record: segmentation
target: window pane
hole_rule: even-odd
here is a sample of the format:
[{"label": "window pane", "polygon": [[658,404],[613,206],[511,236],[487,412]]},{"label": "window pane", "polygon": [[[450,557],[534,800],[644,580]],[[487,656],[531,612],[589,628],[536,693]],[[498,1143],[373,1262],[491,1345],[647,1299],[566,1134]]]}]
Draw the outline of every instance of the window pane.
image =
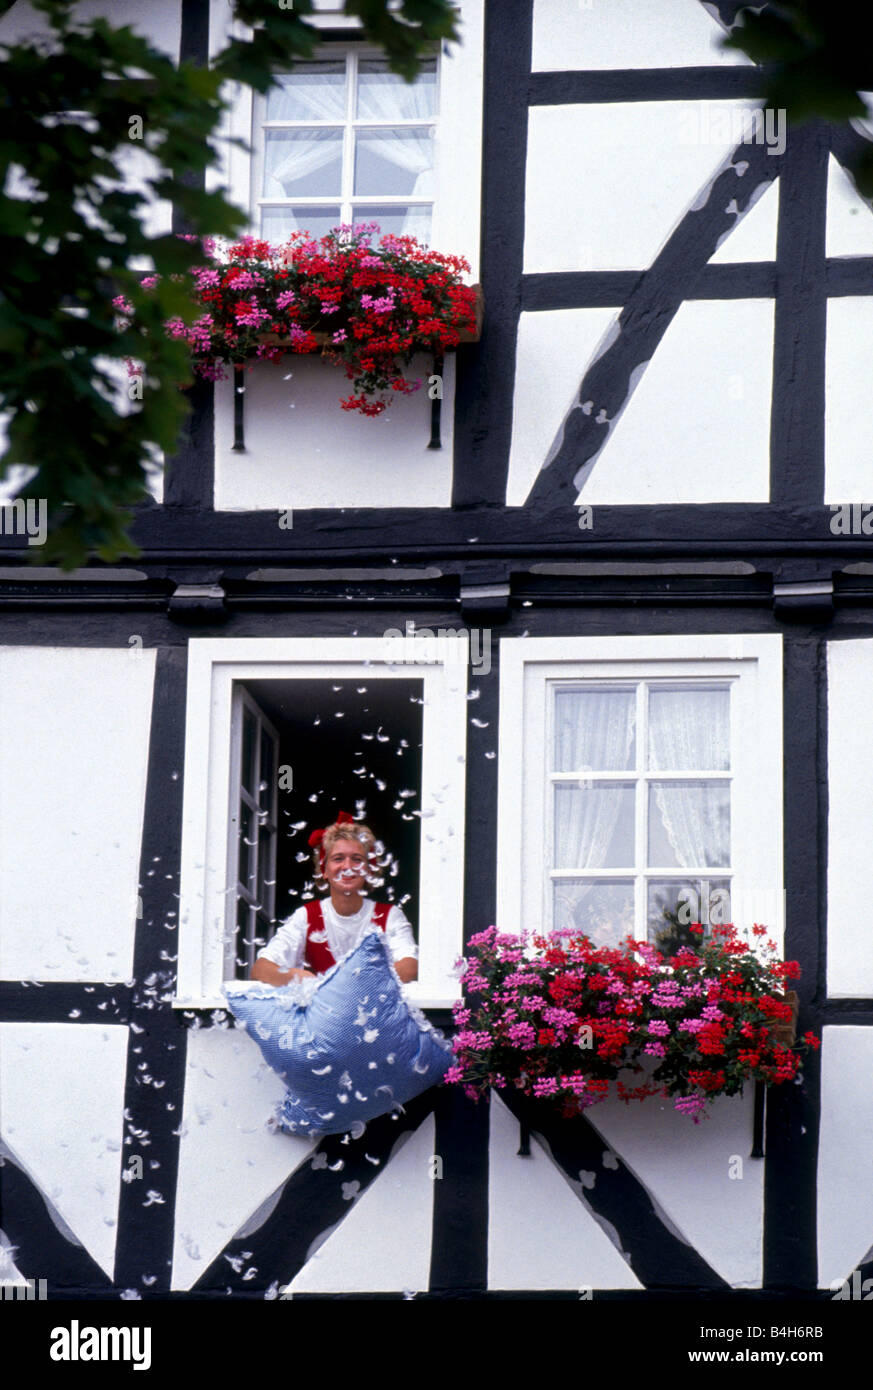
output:
[{"label": "window pane", "polygon": [[427,244],[431,234],[431,220],[432,210],[430,206],[389,206],[363,205],[357,204],[354,210],[354,222],[376,222],[382,234],[415,237],[420,243]]},{"label": "window pane", "polygon": [[241,784],[251,795],[254,791],[253,783],[254,775],[255,743],[257,728],[255,718],[248,708],[244,706],[243,715]]},{"label": "window pane", "polygon": [[553,769],[557,771],[623,771],[635,766],[635,691],[556,690],[554,712],[555,724]]},{"label": "window pane", "polygon": [[649,787],[649,865],[668,867],[727,867],[730,863],[730,790],[728,782],[680,781],[652,782]]},{"label": "window pane", "polygon": [[650,880],[647,886],[648,939],[654,945],[669,955],[681,945],[690,945],[694,950],[703,938],[689,931],[691,924],[700,923],[706,928],[705,935],[709,936],[711,926],[730,921],[730,881],[725,879],[700,880],[696,879]]},{"label": "window pane", "polygon": [[730,767],[729,689],[649,689],[649,765],[650,769],[679,771],[727,771]]},{"label": "window pane", "polygon": [[558,783],[555,788],[555,831],[554,842],[555,868],[634,868],[634,784],[592,784],[586,787]]},{"label": "window pane", "polygon": [[634,930],[634,890],[632,881],[621,880],[608,882],[565,881],[553,884],[554,930],[579,932],[589,936],[595,945],[616,946]]},{"label": "window pane", "polygon": [[275,744],[273,739],[266,729],[261,728],[260,759],[259,806],[266,811],[272,811],[272,791],[277,776],[275,754]]},{"label": "window pane", "polygon": [[426,129],[387,128],[379,130],[359,130],[356,135],[354,183],[354,194],[426,197],[433,194],[432,176],[434,155],[432,130]]},{"label": "window pane", "polygon": [[357,118],[377,120],[424,119],[436,114],[436,59],[424,61],[416,80],[409,85],[398,74],[391,72],[386,60],[360,60],[357,100]]},{"label": "window pane", "polygon": [[278,77],[276,86],[272,87],[267,98],[267,120],[344,120],[346,109],[345,80],[345,64],[343,60],[303,62],[295,65],[293,73]]},{"label": "window pane", "polygon": [[315,239],[322,237],[341,222],[341,210],[340,205],[322,207],[300,206],[289,205],[282,207],[263,207],[261,211],[261,235],[271,242],[280,244],[288,239],[293,231],[305,230]]},{"label": "window pane", "polygon": [[263,187],[263,197],[303,197],[340,196],[342,186],[343,131],[336,129],[310,129],[306,130],[282,130],[266,132]]},{"label": "window pane", "polygon": [[238,880],[251,894],[255,891],[254,872],[256,848],[255,842],[256,830],[254,812],[244,803],[240,803],[240,810],[239,855]]}]

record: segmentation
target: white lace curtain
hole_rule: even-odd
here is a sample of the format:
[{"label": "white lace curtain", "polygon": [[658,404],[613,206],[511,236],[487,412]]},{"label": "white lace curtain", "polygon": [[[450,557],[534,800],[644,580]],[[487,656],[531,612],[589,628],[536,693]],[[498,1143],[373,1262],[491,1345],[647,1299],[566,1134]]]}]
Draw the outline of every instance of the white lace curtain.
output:
[{"label": "white lace curtain", "polygon": [[[722,771],[730,767],[729,690],[652,691],[649,706],[650,767],[657,770]],[[654,798],[679,867],[728,866],[730,851],[725,815],[726,789],[724,783],[689,782],[654,783]]]},{"label": "white lace curtain", "polygon": [[[560,692],[556,702],[555,768],[562,771],[578,771],[583,778],[586,771],[619,771],[629,768],[635,728],[635,697],[633,692],[617,691]],[[587,871],[603,867],[621,809],[623,799],[619,789],[594,783],[589,788],[563,787],[555,799],[555,845],[565,847],[562,856],[567,862],[556,863],[555,867]],[[576,888],[577,901],[583,901],[594,884],[586,884]]]},{"label": "white lace curtain", "polygon": [[[336,78],[329,73],[307,72],[305,76],[306,119],[337,122],[337,129],[301,128],[266,141],[263,197],[293,197],[293,185],[335,160],[342,149],[336,137],[345,119]],[[426,197],[432,192],[433,144],[431,129],[421,129],[367,129],[363,134],[370,152],[416,178],[407,196]],[[424,84],[396,87],[384,81],[369,84],[362,81],[359,91],[359,118],[373,120],[428,119],[432,110],[432,95]],[[290,82],[276,89],[270,96],[269,115],[270,120],[301,119],[301,99]],[[392,188],[355,189],[355,193],[377,198],[392,193]],[[340,196],[338,186],[333,196]]]},{"label": "white lace curtain", "polygon": [[[730,769],[729,690],[686,690],[652,691],[649,706],[649,766],[651,770],[707,772]],[[563,771],[614,771],[618,777],[631,766],[635,724],[635,694],[623,691],[560,692],[556,700],[555,769]],[[728,866],[730,853],[725,784],[691,779],[675,783],[655,782],[653,796],[679,867]],[[563,787],[555,798],[555,845],[562,855],[553,867],[588,872],[603,868],[625,799],[615,784],[593,782],[589,788]],[[579,885],[580,900],[593,885]]]}]

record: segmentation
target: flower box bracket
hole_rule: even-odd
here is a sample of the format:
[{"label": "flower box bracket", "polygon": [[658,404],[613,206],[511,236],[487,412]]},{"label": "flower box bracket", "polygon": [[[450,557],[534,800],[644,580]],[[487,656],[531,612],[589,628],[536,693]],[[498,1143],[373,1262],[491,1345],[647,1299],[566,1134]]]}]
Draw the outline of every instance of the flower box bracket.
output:
[{"label": "flower box bracket", "polygon": [[[232,452],[240,453],[247,452],[245,441],[245,363],[234,363],[234,388],[233,439]],[[472,286],[476,290],[475,330],[459,330],[459,345],[480,341],[484,307],[484,303],[481,285]],[[441,388],[439,393],[431,399],[430,422],[430,437],[427,448],[431,450],[441,449]],[[272,346],[291,346],[291,339],[272,333],[258,334],[259,343]],[[433,357],[433,376],[442,378],[444,370],[444,354],[438,351]],[[312,334],[322,349],[330,343],[331,334],[326,331],[316,331]]]}]

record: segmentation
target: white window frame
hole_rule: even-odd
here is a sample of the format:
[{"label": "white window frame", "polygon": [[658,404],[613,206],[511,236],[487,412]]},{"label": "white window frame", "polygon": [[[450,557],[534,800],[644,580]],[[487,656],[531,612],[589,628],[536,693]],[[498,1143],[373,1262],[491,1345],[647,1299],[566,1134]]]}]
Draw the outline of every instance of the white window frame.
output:
[{"label": "white window frame", "polygon": [[[278,847],[278,777],[274,777],[265,822],[260,819],[262,812],[258,803],[263,770],[261,763],[262,732],[266,732],[275,742],[277,768],[280,742],[277,730],[244,686],[235,683],[232,695],[231,736],[231,780],[228,846],[228,883],[236,882],[237,891],[226,895],[227,934],[225,964],[225,976],[230,979],[235,976],[237,954],[255,959],[256,951],[239,939],[238,901],[245,901],[250,909],[259,900],[258,885],[264,878],[263,868],[273,881],[268,883],[265,901],[261,899],[263,914],[268,920],[274,917],[276,867]],[[250,889],[242,884],[238,874],[242,809],[243,803],[251,810],[255,821],[255,892],[249,905]],[[254,797],[243,787],[242,778],[244,718],[247,711],[255,721],[254,778],[256,791]],[[265,827],[269,832],[266,838],[260,833]],[[264,867],[261,862],[264,854],[267,861]],[[257,934],[257,923],[252,931]]]},{"label": "white window frame", "polygon": [[[439,199],[437,186],[427,198],[400,195],[354,194],[355,133],[359,129],[431,129],[436,164],[440,113],[438,103],[439,97],[441,57],[436,49],[432,56],[436,61],[436,111],[431,117],[384,120],[366,119],[356,116],[355,107],[360,61],[385,57],[377,48],[362,44],[334,45],[313,54],[313,58],[345,62],[346,104],[344,117],[333,120],[303,119],[289,121],[267,120],[267,95],[254,94],[253,115],[250,207],[253,225],[260,236],[262,208],[303,207],[318,211],[328,203],[340,204],[339,220],[345,223],[369,219],[353,209],[353,202],[402,207],[428,207],[431,211],[431,228],[433,228]],[[343,131],[341,190],[336,199],[325,196],[297,196],[281,199],[261,195],[267,130],[339,129]]]},{"label": "white window frame", "polygon": [[171,1003],[177,1008],[222,1008],[228,894],[235,894],[236,876],[229,882],[228,846],[232,783],[232,702],[234,682],[271,679],[423,680],[423,703],[420,877],[416,903],[419,925],[419,979],[406,988],[419,1008],[447,1008],[461,995],[455,964],[463,949],[463,867],[468,655],[465,644],[436,636],[399,650],[398,639],[360,638],[193,639],[189,640],[180,891],[180,928],[177,992]]},{"label": "white window frame", "polygon": [[[497,923],[503,931],[543,930],[543,901],[551,864],[547,794],[552,781],[542,771],[550,765],[548,705],[551,684],[557,681],[612,684],[648,679],[670,681],[731,681],[731,914],[739,928],[762,922],[779,946],[784,934],[782,732],[782,640],[780,635],[730,635],[504,638],[500,646],[500,715],[498,789]],[[638,904],[636,937],[645,940],[645,915]]]},{"label": "white window frame", "polygon": [[[470,283],[479,277],[482,164],[482,127],[484,39],[484,0],[464,0],[456,6],[461,41],[440,50],[438,65],[438,79],[434,208],[430,242],[437,251],[464,256],[471,265]],[[252,201],[252,155],[222,139],[216,163],[207,173],[207,188],[224,188],[227,197],[249,217],[248,232],[257,235],[257,216]],[[230,105],[219,134],[251,144],[254,128],[255,106],[253,89],[228,83],[224,94]],[[230,0],[210,0],[210,52],[213,56],[225,46],[231,35],[245,39],[248,30],[234,22]],[[312,21],[348,28],[350,46],[360,26],[349,16],[325,13]],[[343,43],[330,43],[316,50],[312,56],[336,57],[349,48]],[[355,46],[363,56],[383,56],[376,47],[361,40]]]}]

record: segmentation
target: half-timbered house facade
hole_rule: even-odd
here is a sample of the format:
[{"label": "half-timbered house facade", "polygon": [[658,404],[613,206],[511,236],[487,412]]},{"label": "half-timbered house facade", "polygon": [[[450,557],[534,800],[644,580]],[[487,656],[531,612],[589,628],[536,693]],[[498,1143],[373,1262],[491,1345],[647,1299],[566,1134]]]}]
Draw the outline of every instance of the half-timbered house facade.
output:
[{"label": "half-timbered house facade", "polygon": [[[873,769],[873,561],[867,520],[873,415],[873,216],[845,169],[866,131],[814,123],[787,131],[781,113],[763,110],[761,72],[719,43],[739,7],[731,0],[460,0],[462,44],[431,54],[413,87],[401,84],[335,4],[318,6],[324,44],[267,97],[234,91],[225,133],[238,137],[213,174],[268,240],[362,218],[467,257],[485,302],[481,336],[446,356],[439,409],[423,390],[369,420],[337,409],[342,374],[313,356],[258,363],[243,378],[196,386],[188,431],[133,527],[140,558],[71,574],[27,565],[21,535],[0,535],[0,1219],[11,1276],[47,1279],[50,1297],[476,1296],[818,1290],[873,1266],[869,1169],[873,1122],[873,941],[864,916]],[[444,1085],[370,1126],[363,1141],[293,1138],[264,1125],[282,1086],[225,1011],[222,981],[246,974],[256,947],[312,890],[305,840],[343,807],[377,828],[393,858],[388,890],[414,924],[421,960],[413,1001],[448,1028],[465,940],[483,928],[582,927],[598,942],[657,936],[665,905],[686,900],[701,919],[726,901],[737,923],[764,922],[802,969],[800,1027],[823,1035],[797,1086],[717,1101],[699,1126],[661,1102],[600,1104],[570,1124],[498,1096],[477,1105]],[[232,24],[229,0],[114,0],[109,8],[169,51],[208,63]],[[21,0],[0,21],[4,40],[35,21]]]}]

